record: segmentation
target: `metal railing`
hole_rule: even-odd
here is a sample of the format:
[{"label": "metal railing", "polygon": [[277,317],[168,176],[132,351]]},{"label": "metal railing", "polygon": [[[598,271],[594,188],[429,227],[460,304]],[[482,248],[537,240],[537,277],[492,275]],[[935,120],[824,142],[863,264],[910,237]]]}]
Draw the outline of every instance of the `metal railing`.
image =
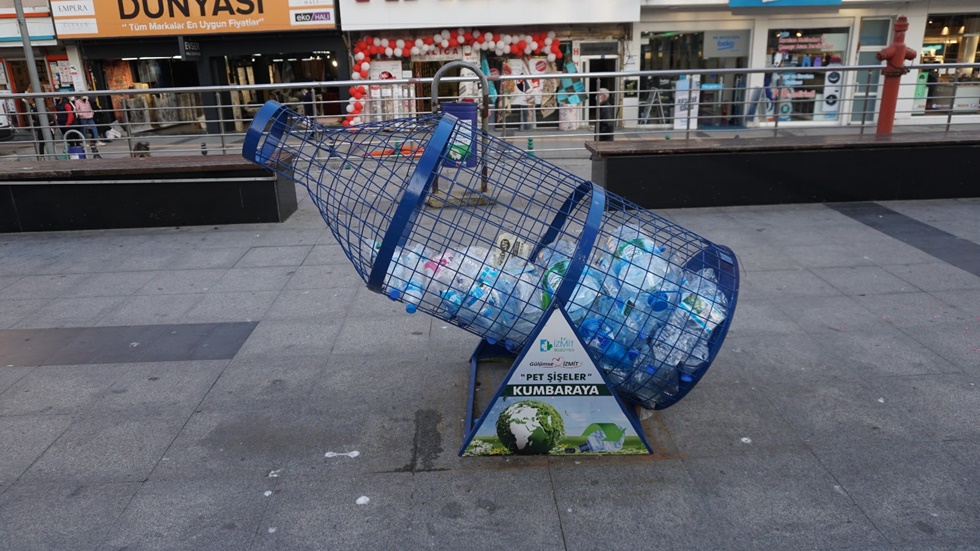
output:
[{"label": "metal railing", "polygon": [[[588,156],[582,143],[599,139],[595,101],[599,84],[609,82],[615,114],[613,137],[617,140],[674,139],[725,137],[820,135],[874,133],[881,81],[881,66],[822,67],[516,75],[489,79],[497,94],[490,94],[489,131],[539,155]],[[17,130],[13,140],[0,143],[0,158],[9,161],[32,161],[42,158],[43,126],[50,128],[55,139],[43,149],[46,159],[106,158],[198,154],[238,154],[251,117],[266,100],[274,99],[329,126],[341,127],[348,116],[364,122],[388,118],[411,117],[429,112],[432,79],[368,80],[236,86],[117,90],[83,92],[95,106],[94,125],[59,126],[54,101],[66,93],[2,94]],[[942,72],[901,86],[894,131],[943,132],[980,129],[980,64],[910,65],[911,70]],[[462,100],[477,101],[481,95],[474,76],[439,79],[470,92]],[[30,114],[33,103],[45,100],[50,120],[42,121]],[[444,101],[460,100],[460,96],[439,96]],[[305,98],[304,90],[316,92]]]}]

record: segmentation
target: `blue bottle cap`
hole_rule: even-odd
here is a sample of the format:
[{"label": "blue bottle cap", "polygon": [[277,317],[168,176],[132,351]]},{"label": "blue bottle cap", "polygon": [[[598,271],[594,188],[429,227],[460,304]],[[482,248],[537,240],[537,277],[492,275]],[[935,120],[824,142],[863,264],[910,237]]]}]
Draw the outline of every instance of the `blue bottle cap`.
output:
[{"label": "blue bottle cap", "polygon": [[486,337],[485,339],[489,345],[494,345],[497,343],[497,339],[492,337]]},{"label": "blue bottle cap", "polygon": [[398,289],[391,289],[388,294],[388,296],[391,300],[395,301],[396,300],[400,297],[401,293],[402,292]]},{"label": "blue bottle cap", "polygon": [[654,312],[659,312],[665,310],[669,307],[669,299],[666,292],[662,291],[657,291],[647,296],[647,302],[652,308]]},{"label": "blue bottle cap", "polygon": [[406,305],[406,312],[410,314],[414,314],[417,310],[417,305],[410,303]]}]

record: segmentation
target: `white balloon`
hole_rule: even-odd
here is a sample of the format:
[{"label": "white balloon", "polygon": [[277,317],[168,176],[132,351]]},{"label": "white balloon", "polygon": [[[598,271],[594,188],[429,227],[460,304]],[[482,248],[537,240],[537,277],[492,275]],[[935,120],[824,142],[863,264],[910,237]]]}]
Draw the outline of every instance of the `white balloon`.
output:
[{"label": "white balloon", "polygon": [[362,71],[363,70],[367,70],[370,69],[370,63],[368,62],[363,62],[361,66]]},{"label": "white balloon", "polygon": [[399,40],[396,40],[396,47],[399,48],[404,48],[405,46],[405,41],[401,39],[397,39]]},{"label": "white balloon", "polygon": [[388,39],[386,38],[382,39],[381,40],[381,46],[387,48],[389,45],[390,44]]},{"label": "white balloon", "polygon": [[549,62],[553,62],[556,61],[556,55],[553,53],[549,53],[547,57],[547,58]]},{"label": "white balloon", "polygon": [[484,43],[487,47],[487,49],[496,49],[496,44],[495,42],[491,40]]},{"label": "white balloon", "polygon": [[447,29],[443,29],[440,34],[443,39],[448,39],[451,35],[450,31]]},{"label": "white balloon", "polygon": [[528,46],[524,49],[524,53],[527,55],[531,54],[533,50],[532,49],[530,46]]},{"label": "white balloon", "polygon": [[525,35],[523,39],[527,44],[529,44],[533,41],[533,37],[529,35]]},{"label": "white balloon", "polygon": [[441,47],[444,49],[448,49],[449,48],[449,44],[448,40],[443,40],[441,43]]},{"label": "white balloon", "polygon": [[538,49],[539,46],[537,42],[536,41],[532,41],[529,45],[530,45],[531,49],[534,50]]},{"label": "white balloon", "polygon": [[465,33],[465,29],[463,28],[458,28],[457,30],[457,34],[459,35],[463,35]]},{"label": "white balloon", "polygon": [[472,35],[474,39],[478,39],[482,35],[481,31],[476,30],[472,32]]},{"label": "white balloon", "polygon": [[353,104],[348,104],[350,105],[346,106],[346,112],[351,113],[353,113],[354,109],[354,108]]},{"label": "white balloon", "polygon": [[419,55],[421,52],[420,48],[418,46],[414,46],[410,49],[411,55],[415,56]]},{"label": "white balloon", "polygon": [[392,57],[393,55],[393,49],[389,47],[385,48],[385,55],[388,57]]},{"label": "white balloon", "polygon": [[556,33],[553,31],[549,31],[547,35],[548,38],[553,39],[556,37]]},{"label": "white balloon", "polygon": [[355,116],[351,122],[353,125],[357,125],[361,124],[361,117],[359,116],[356,117]]},{"label": "white balloon", "polygon": [[419,38],[415,40],[414,44],[415,46],[420,48],[424,45],[424,41],[420,38]]},{"label": "white balloon", "polygon": [[364,57],[365,57],[363,52],[359,52],[355,54],[355,60],[360,61],[364,59]]},{"label": "white balloon", "polygon": [[355,72],[351,74],[351,78],[354,80],[359,80],[361,77],[359,72]]},{"label": "white balloon", "polygon": [[553,41],[553,39],[549,37],[550,38],[546,38],[544,41],[545,46],[550,46]]},{"label": "white balloon", "polygon": [[381,46],[381,39],[379,38],[374,38],[373,41],[373,45],[376,46]]}]

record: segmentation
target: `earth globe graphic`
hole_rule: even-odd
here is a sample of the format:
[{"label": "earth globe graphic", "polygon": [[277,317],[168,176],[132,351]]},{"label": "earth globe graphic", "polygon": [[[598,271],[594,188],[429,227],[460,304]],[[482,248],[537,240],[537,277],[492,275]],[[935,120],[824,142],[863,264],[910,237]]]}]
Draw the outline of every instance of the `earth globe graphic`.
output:
[{"label": "earth globe graphic", "polygon": [[496,422],[496,432],[501,444],[515,454],[548,454],[565,435],[564,422],[557,410],[549,404],[534,400],[523,400],[510,405],[501,412]]}]

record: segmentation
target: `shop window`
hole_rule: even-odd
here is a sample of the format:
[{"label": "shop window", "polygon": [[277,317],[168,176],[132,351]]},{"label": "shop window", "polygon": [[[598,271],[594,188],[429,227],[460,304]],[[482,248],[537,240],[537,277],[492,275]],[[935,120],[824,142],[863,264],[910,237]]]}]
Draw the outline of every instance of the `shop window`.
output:
[{"label": "shop window", "polygon": [[935,64],[937,68],[919,72],[915,94],[914,110],[916,114],[980,114],[980,71],[974,68],[948,69],[942,65],[954,63],[980,63],[978,44],[980,40],[980,13],[965,14],[939,14],[929,15],[920,58],[921,64]]},{"label": "shop window", "polygon": [[799,71],[766,74],[765,82],[766,111],[768,120],[791,121],[830,121],[838,119],[844,87],[842,71],[812,71],[811,68],[842,65],[846,54],[849,35],[849,28],[833,28],[782,29],[770,31],[767,42],[767,67],[796,67]]},{"label": "shop window", "polygon": [[[697,32],[647,32],[641,34],[641,70],[679,71],[676,75],[641,78],[639,124],[671,124],[674,120],[674,98],[678,80],[684,79],[683,71],[697,69],[735,69],[747,67],[750,30],[720,30]],[[695,100],[698,104],[697,119],[692,119],[692,127],[742,126],[745,107],[745,75],[740,73],[711,73],[694,77],[691,86],[699,90]]]}]

